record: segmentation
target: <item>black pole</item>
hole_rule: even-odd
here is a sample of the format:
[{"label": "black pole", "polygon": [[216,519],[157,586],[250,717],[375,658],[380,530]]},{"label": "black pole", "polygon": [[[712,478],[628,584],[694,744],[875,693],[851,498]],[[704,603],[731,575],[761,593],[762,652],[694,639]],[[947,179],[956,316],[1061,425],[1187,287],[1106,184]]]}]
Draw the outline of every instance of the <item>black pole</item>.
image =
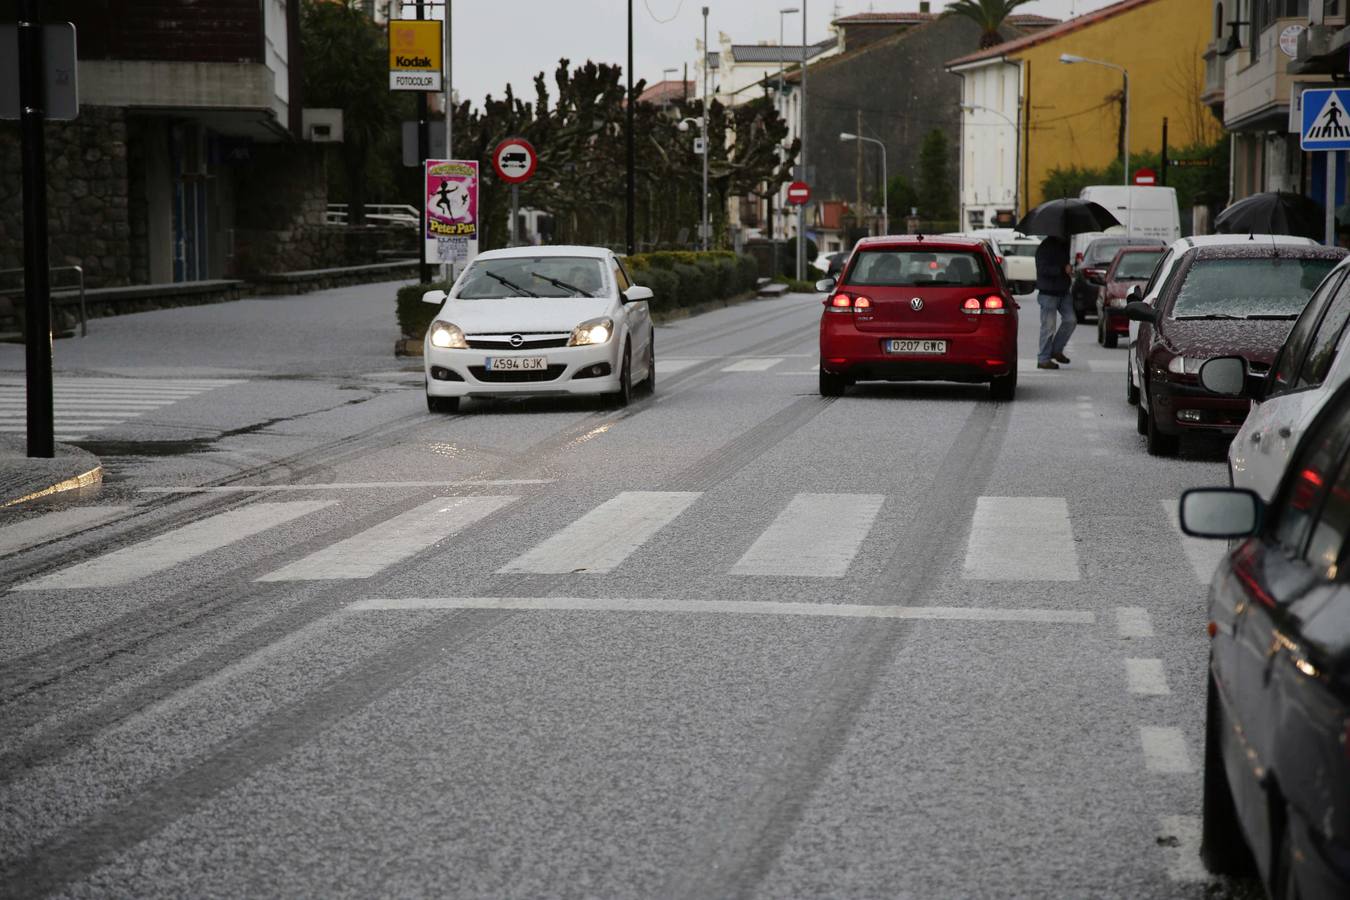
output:
[{"label": "black pole", "polygon": [[1168,155],[1168,118],[1164,116],[1162,124],[1160,186],[1166,186],[1168,179],[1168,171],[1170,167],[1170,163]]},{"label": "black pole", "polygon": [[636,252],[635,239],[635,107],[636,103],[633,91],[633,2],[628,0],[628,49],[627,72],[627,99],[625,139],[626,143],[626,172],[627,176],[626,195],[626,253],[632,255]]},{"label": "black pole", "polygon": [[[425,194],[425,162],[430,156],[427,94],[422,91],[417,91],[417,135],[419,168],[423,174],[419,175],[418,202],[420,212],[421,236],[419,254],[419,281],[424,284],[431,281],[431,267],[426,261],[427,201]],[[421,21],[424,17],[424,0],[416,0],[416,18]]]},{"label": "black pole", "polygon": [[43,33],[39,0],[21,0],[17,32],[19,63],[24,250],[27,440],[28,457],[49,458],[54,457],[54,433],[52,357],[44,132],[45,107],[44,86]]}]

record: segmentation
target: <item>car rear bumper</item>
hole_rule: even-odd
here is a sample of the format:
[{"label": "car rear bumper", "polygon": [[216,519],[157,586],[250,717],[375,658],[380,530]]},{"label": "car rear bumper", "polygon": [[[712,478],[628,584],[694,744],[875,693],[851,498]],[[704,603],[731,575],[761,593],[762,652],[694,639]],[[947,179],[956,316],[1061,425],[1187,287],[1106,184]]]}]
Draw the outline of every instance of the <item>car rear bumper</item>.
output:
[{"label": "car rear bumper", "polygon": [[[1015,371],[1017,363],[1015,309],[1007,316],[984,316],[974,332],[955,334],[885,334],[859,332],[846,317],[828,313],[824,314],[821,327],[821,365],[824,370],[853,380],[982,382]],[[897,338],[912,338],[947,341],[947,352],[940,356],[891,354],[884,351],[886,341]]]},{"label": "car rear bumper", "polygon": [[1179,434],[1205,432],[1234,436],[1241,427],[1250,409],[1250,399],[1219,397],[1204,391],[1201,387],[1150,379],[1148,396],[1149,410],[1159,431],[1168,434]]}]

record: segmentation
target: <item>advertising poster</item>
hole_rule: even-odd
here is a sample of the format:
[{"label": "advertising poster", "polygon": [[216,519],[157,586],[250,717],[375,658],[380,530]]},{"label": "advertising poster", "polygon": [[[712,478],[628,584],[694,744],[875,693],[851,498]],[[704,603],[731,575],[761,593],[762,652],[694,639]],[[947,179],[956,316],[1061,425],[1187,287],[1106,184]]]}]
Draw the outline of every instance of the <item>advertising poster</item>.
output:
[{"label": "advertising poster", "polygon": [[479,174],[478,161],[456,160],[427,160],[425,164],[425,188],[426,232],[424,236],[424,262],[431,264],[447,263],[461,266],[474,258],[478,251],[478,206]]}]

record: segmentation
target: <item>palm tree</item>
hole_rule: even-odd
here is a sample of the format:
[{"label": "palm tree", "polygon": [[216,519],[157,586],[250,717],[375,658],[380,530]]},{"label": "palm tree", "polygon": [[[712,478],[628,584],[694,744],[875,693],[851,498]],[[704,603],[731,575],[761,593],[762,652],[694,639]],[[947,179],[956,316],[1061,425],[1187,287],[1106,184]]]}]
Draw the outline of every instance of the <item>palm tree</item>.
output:
[{"label": "palm tree", "polygon": [[1003,38],[999,31],[1005,20],[1016,8],[1031,0],[954,0],[943,12],[943,16],[957,16],[967,18],[979,26],[981,30],[980,48],[985,49],[1003,42]]}]

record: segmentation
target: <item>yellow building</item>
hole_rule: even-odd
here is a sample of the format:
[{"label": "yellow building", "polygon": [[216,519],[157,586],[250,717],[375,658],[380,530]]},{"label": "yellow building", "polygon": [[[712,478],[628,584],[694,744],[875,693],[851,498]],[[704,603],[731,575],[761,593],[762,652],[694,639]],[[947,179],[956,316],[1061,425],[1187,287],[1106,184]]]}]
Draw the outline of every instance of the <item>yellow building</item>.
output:
[{"label": "yellow building", "polygon": [[[1212,32],[1212,8],[1199,0],[1126,0],[1038,32],[949,62],[947,69],[963,78],[960,217],[967,228],[1003,223],[1044,200],[1042,185],[1053,170],[1071,167],[1102,169],[1121,159],[1122,89],[1128,76],[1129,152],[1160,151],[1164,117],[1169,123],[1169,148],[1217,140],[1223,132],[1218,121],[1200,101],[1205,85],[1204,54]],[[1071,64],[1060,61],[1065,54],[1082,60]]]}]

